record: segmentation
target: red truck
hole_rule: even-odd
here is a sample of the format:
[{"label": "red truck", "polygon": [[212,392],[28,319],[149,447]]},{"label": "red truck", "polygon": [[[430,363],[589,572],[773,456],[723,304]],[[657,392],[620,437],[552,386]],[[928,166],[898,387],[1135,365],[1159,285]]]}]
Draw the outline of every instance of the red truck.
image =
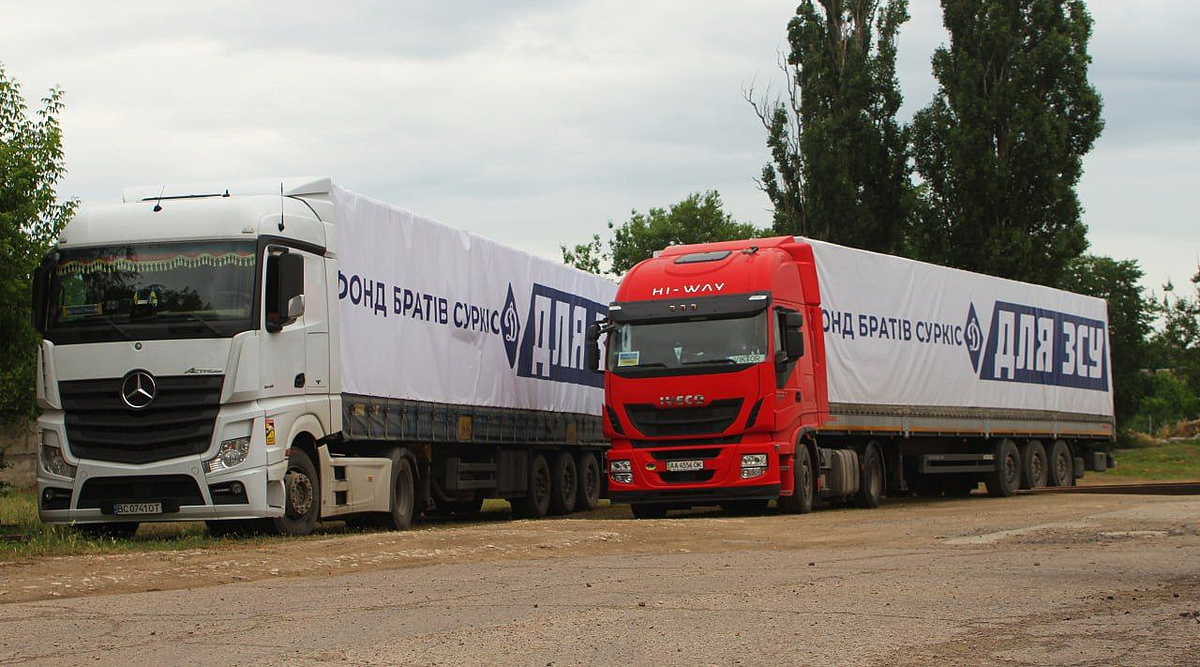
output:
[{"label": "red truck", "polygon": [[621,282],[606,321],[591,326],[586,347],[589,367],[604,373],[604,432],[613,445],[607,455],[608,495],[614,502],[630,504],[636,517],[663,517],[669,509],[715,504],[732,511],[758,511],[776,499],[781,512],[808,513],[818,498],[876,506],[883,495],[968,495],[983,481],[990,496],[1009,496],[1019,488],[1072,484],[1084,471],[1108,468],[1114,428],[1106,304],[1100,299],[797,237],[781,237],[669,247],[632,268]]}]

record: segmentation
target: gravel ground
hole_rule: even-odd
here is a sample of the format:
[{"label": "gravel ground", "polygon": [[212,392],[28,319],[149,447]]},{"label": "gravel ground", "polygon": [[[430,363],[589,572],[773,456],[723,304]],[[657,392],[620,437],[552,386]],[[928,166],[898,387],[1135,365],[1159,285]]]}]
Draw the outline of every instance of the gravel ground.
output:
[{"label": "gravel ground", "polygon": [[404,533],[367,533],[224,549],[41,559],[0,566],[0,662],[196,664],[233,663],[579,664],[583,663],[750,664],[1200,664],[1200,498],[1112,495],[1043,495],[998,499],[888,501],[877,510],[829,509],[803,516],[730,517],[704,510],[653,521],[633,521],[625,508],[609,508],[574,519],[443,523]]}]

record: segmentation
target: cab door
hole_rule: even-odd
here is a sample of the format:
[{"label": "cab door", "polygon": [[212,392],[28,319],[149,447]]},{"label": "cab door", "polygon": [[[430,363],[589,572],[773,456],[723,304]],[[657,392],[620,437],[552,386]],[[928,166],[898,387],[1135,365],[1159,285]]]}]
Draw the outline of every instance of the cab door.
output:
[{"label": "cab door", "polygon": [[[263,337],[261,346],[260,371],[263,398],[296,397],[302,402],[305,393],[307,358],[306,316],[302,313],[294,318],[287,317],[285,297],[290,293],[285,282],[295,286],[297,281],[303,286],[306,273],[302,251],[270,244],[264,251],[264,268],[262,294]],[[301,291],[301,301],[305,297]]]},{"label": "cab door", "polygon": [[[776,374],[776,393],[775,400],[777,428],[784,428],[801,417],[806,393],[806,388],[811,391],[811,364],[805,364],[805,355],[788,361],[784,347],[785,320],[789,313],[803,312],[801,308],[781,301],[775,305],[771,311],[774,363]],[[807,377],[804,368],[808,368]]]}]

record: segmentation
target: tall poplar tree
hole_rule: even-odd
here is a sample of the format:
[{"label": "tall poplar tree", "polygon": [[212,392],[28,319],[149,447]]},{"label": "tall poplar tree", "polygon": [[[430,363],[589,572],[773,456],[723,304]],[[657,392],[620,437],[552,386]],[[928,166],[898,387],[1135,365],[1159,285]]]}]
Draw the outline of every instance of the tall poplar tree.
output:
[{"label": "tall poplar tree", "polygon": [[916,171],[923,181],[920,220],[912,229],[910,244],[920,258],[974,271],[1050,285],[1058,284],[1071,260],[1082,255],[1088,244],[1075,187],[1082,173],[1081,161],[1102,131],[1101,98],[1087,78],[1090,59],[1087,48],[1093,22],[1082,0],[942,0],[944,23],[950,35],[950,45],[936,50],[931,62],[939,87],[931,103],[916,114],[910,131]]},{"label": "tall poplar tree", "polygon": [[767,142],[773,161],[763,168],[760,184],[774,205],[774,232],[781,234],[799,234],[856,247],[885,252],[897,252],[910,206],[910,187],[904,128],[895,119],[902,101],[895,69],[897,30],[908,19],[907,0],[803,0],[788,25],[789,52],[784,68],[788,75],[787,99],[777,102],[749,99],[768,132]]}]

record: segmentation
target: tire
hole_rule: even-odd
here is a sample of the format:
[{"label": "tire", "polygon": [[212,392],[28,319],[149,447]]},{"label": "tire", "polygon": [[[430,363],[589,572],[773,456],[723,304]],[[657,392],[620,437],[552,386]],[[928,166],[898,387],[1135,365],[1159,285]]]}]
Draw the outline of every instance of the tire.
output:
[{"label": "tire", "polygon": [[1047,469],[1048,473],[1048,485],[1053,486],[1073,486],[1075,482],[1074,473],[1074,458],[1069,446],[1062,440],[1056,440],[1053,444],[1049,453]]},{"label": "tire", "polygon": [[989,497],[1008,497],[1013,495],[1019,490],[1021,475],[1021,462],[1020,453],[1014,442],[1008,439],[1002,439],[996,448],[996,470],[985,477],[985,484]]},{"label": "tire", "polygon": [[563,515],[572,512],[576,505],[578,490],[578,480],[577,469],[574,458],[570,452],[560,452],[555,456],[551,479],[552,483],[550,489],[550,514],[557,515]]},{"label": "tire", "polygon": [[756,515],[761,514],[766,511],[770,501],[763,499],[756,499],[754,500],[743,500],[731,501],[720,503],[722,511],[731,515]]},{"label": "tire", "polygon": [[292,447],[284,480],[285,490],[284,516],[272,519],[273,528],[280,534],[298,536],[308,535],[314,530],[319,513],[319,482],[316,469],[311,459],[306,452],[298,447]]},{"label": "tire", "polygon": [[544,457],[540,454],[534,454],[530,460],[527,490],[526,495],[518,499],[514,505],[515,512],[519,517],[532,519],[545,517],[550,509],[552,483],[550,470]]},{"label": "tire", "polygon": [[854,501],[857,506],[863,508],[874,508],[879,505],[885,486],[883,459],[878,444],[872,441],[867,447],[863,455],[860,466],[859,490],[855,496]]},{"label": "tire", "polygon": [[632,504],[630,508],[634,517],[639,520],[644,519],[661,519],[666,517],[667,513],[667,507],[663,505],[645,504]]},{"label": "tire", "polygon": [[74,531],[91,538],[108,540],[129,539],[135,535],[140,522],[110,522],[106,523],[73,524]]},{"label": "tire", "polygon": [[809,451],[804,442],[798,442],[792,462],[792,472],[794,479],[794,491],[792,496],[780,496],[778,503],[779,507],[782,512],[790,514],[805,514],[812,511],[814,491],[812,463]]},{"label": "tire", "polygon": [[1028,440],[1021,448],[1021,489],[1028,489],[1038,488],[1046,486],[1047,480],[1047,456],[1045,448],[1039,440]]},{"label": "tire", "polygon": [[400,449],[393,449],[389,454],[392,464],[391,494],[389,511],[385,517],[384,526],[390,529],[399,531],[406,530],[411,527],[414,518],[416,502],[416,481],[411,460],[406,456],[406,452]]},{"label": "tire", "polygon": [[582,452],[577,462],[577,467],[579,483],[575,511],[590,511],[597,508],[603,482],[598,462],[595,454],[590,452]]}]

